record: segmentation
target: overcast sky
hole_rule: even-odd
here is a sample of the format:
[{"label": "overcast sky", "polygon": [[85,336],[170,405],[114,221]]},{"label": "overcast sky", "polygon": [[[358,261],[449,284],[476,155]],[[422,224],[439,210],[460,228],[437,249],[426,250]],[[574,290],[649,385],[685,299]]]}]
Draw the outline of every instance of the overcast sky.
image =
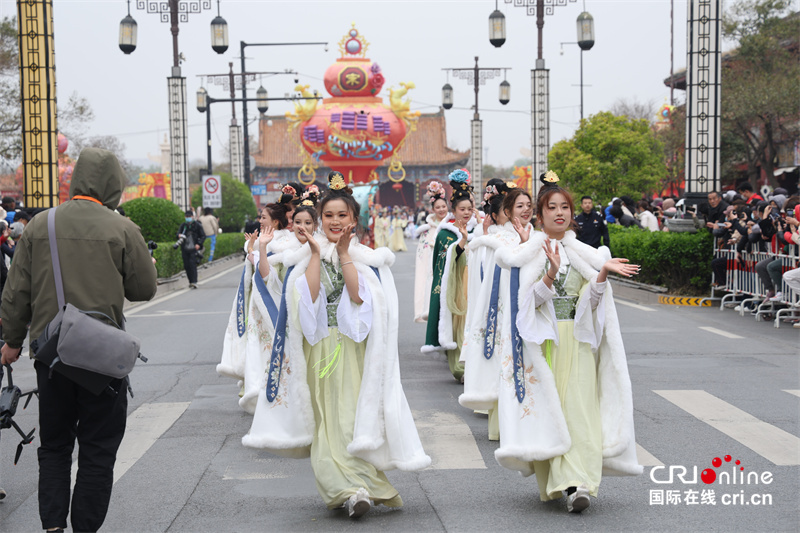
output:
[{"label": "overcast sky", "polygon": [[[530,144],[530,72],[536,60],[536,18],[525,14],[525,9],[499,0],[499,8],[507,17],[507,43],[496,49],[488,41],[488,15],[496,8],[493,0],[427,1],[319,1],[221,0],[221,13],[229,25],[230,49],[222,56],[211,51],[209,26],[217,8],[190,17],[189,23],[180,25],[179,46],[187,61],[181,65],[188,84],[190,159],[205,159],[205,116],[194,107],[194,95],[201,82],[197,74],[226,73],[230,61],[239,72],[239,42],[277,42],[330,41],[328,53],[321,47],[249,47],[246,52],[248,71],[297,70],[301,82],[324,93],[322,78],[327,67],[339,57],[337,44],[353,22],[370,43],[366,56],[381,65],[386,81],[383,94],[388,104],[388,87],[404,81],[417,84],[409,93],[414,111],[436,112],[441,102],[441,87],[447,80],[442,68],[472,68],[476,54],[482,67],[507,67],[512,101],[504,107],[498,102],[498,78],[481,87],[479,107],[484,125],[484,147],[488,148],[487,165],[511,165]],[[56,0],[54,8],[57,96],[64,101],[73,91],[89,99],[96,116],[90,134],[117,136],[127,146],[126,157],[135,161],[156,153],[167,129],[167,81],[172,62],[171,33],[158,16],[130,7],[138,25],[138,48],[128,57],[118,49],[119,22],[127,13],[124,0]],[[596,45],[584,55],[584,101],[586,116],[609,109],[618,99],[663,102],[670,90],[662,83],[670,71],[670,0],[586,0],[585,8],[595,19]],[[544,20],[544,56],[550,72],[551,144],[571,136],[578,125],[580,114],[580,53],[577,44],[559,44],[576,41],[576,20],[585,2],[580,0],[555,8],[555,13]],[[452,80],[456,107],[446,112],[449,146],[468,150],[474,93],[465,80]],[[230,122],[229,104],[213,105],[212,139],[215,162],[222,162]],[[674,63],[676,72],[686,65],[686,0],[675,0]],[[293,91],[293,76],[277,76],[262,79],[272,97]],[[16,15],[16,1],[0,0],[0,16]],[[282,114],[292,108],[290,103],[271,102],[269,114]],[[228,98],[222,87],[209,87],[211,97]],[[254,105],[250,106],[250,117],[258,115]],[[249,85],[253,95],[259,82]]]}]

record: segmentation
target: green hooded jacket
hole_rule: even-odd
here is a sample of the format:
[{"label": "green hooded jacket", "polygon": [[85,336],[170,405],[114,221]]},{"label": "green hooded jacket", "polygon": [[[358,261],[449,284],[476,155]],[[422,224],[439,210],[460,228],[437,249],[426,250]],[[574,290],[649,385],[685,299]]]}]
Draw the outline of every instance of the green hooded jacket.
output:
[{"label": "green hooded jacket", "polygon": [[[87,148],[82,151],[74,168],[69,197],[86,196],[96,199],[103,204],[88,200],[73,199],[57,207],[55,224],[66,302],[86,311],[101,311],[122,324],[124,298],[133,301],[150,300],[156,293],[156,271],[139,228],[131,221],[115,212],[124,187],[125,175],[113,153],[95,148]],[[41,212],[28,223],[17,245],[2,297],[1,315],[4,341],[12,348],[21,347],[30,326],[31,339],[37,338],[58,312],[58,305],[48,237],[46,212]]]}]

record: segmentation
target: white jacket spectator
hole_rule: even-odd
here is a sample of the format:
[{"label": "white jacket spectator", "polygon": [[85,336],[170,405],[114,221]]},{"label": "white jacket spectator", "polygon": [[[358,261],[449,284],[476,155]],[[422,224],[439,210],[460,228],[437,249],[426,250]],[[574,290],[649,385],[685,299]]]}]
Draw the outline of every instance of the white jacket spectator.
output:
[{"label": "white jacket spectator", "polygon": [[646,201],[640,201],[637,205],[636,210],[637,214],[636,216],[640,222],[642,228],[645,228],[652,232],[657,232],[659,229],[658,221],[654,214],[648,209],[648,205]]}]

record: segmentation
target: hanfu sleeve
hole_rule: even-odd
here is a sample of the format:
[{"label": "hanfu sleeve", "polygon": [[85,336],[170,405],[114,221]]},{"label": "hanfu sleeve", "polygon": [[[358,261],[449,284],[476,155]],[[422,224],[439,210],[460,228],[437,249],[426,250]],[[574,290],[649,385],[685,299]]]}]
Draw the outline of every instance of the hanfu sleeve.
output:
[{"label": "hanfu sleeve", "polygon": [[588,289],[583,291],[579,299],[576,311],[574,325],[574,338],[580,342],[584,342],[590,345],[593,352],[596,352],[601,342],[605,323],[605,294],[607,282],[598,283],[594,280],[589,283]]},{"label": "hanfu sleeve", "polygon": [[524,340],[538,344],[542,344],[547,340],[552,340],[558,345],[557,321],[552,303],[552,299],[556,293],[552,288],[548,288],[545,282],[541,279],[535,283],[530,291],[519,296],[519,309],[516,321],[517,328],[520,335]]},{"label": "hanfu sleeve", "polygon": [[455,254],[450,264],[450,271],[448,275],[448,285],[446,289],[447,303],[450,312],[454,315],[465,315],[467,311],[467,304],[468,288],[465,282],[465,273],[467,265],[467,258],[465,253],[457,254],[458,245],[449,247],[448,254]]},{"label": "hanfu sleeve", "polygon": [[371,294],[365,280],[363,275],[359,271],[358,276],[358,295],[362,302],[361,304],[354,303],[351,299],[346,284],[344,287],[339,304],[337,308],[337,320],[339,332],[357,342],[362,342],[367,336],[371,328],[373,312]]},{"label": "hanfu sleeve", "polygon": [[301,275],[297,279],[295,283],[295,287],[298,292],[300,297],[298,306],[300,323],[303,334],[307,341],[313,346],[328,335],[328,325],[326,304],[327,300],[324,286],[321,286],[315,303],[312,301],[309,287],[305,276]]}]

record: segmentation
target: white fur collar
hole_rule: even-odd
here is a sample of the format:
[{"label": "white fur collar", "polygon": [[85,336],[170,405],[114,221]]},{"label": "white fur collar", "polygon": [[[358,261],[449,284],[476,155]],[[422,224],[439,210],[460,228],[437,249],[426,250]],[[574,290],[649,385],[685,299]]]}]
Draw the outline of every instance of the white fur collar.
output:
[{"label": "white fur collar", "polygon": [[[438,227],[438,226],[441,222],[441,220],[436,220],[435,218],[435,214],[429,214],[426,218],[426,223],[430,226],[434,228]],[[449,212],[445,217],[446,221],[450,216]]]}]

